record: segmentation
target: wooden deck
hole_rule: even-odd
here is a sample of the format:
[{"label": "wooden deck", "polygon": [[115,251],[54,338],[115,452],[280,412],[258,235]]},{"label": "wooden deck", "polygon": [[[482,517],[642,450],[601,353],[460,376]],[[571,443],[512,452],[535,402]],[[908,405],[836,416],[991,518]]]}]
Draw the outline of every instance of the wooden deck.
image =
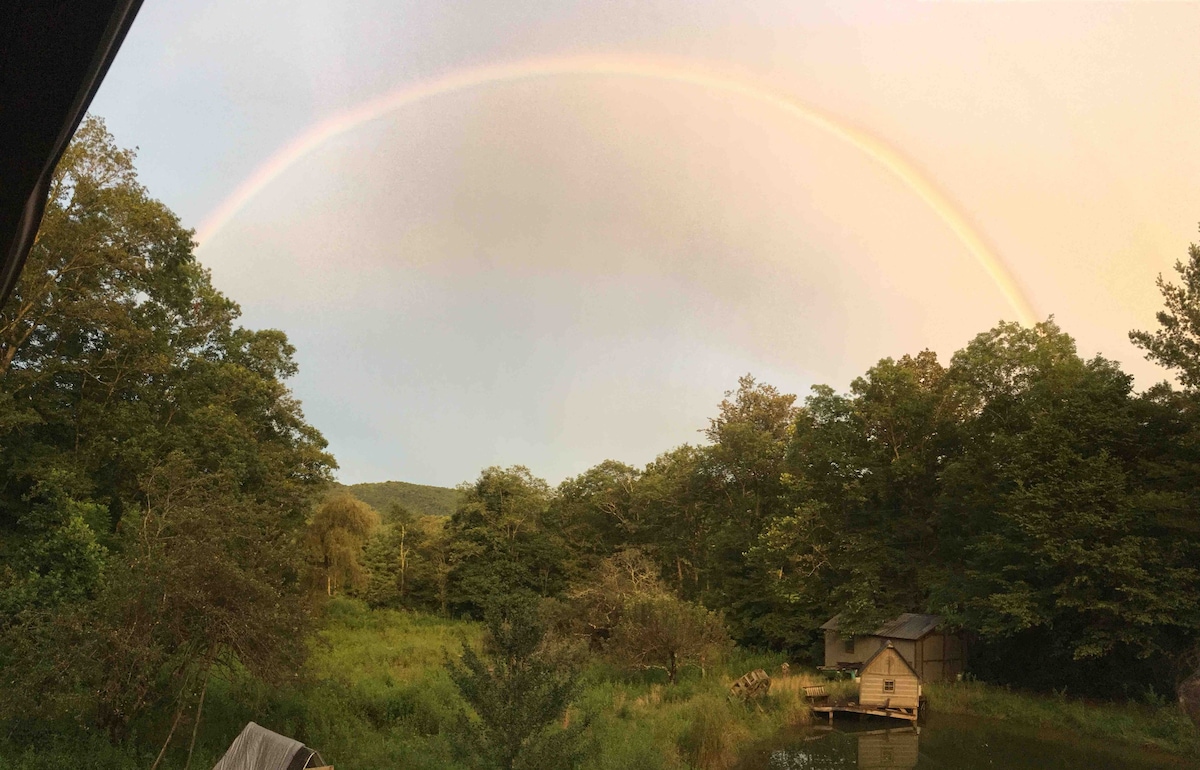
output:
[{"label": "wooden deck", "polygon": [[812,706],[811,710],[815,713],[827,713],[830,724],[832,724],[835,713],[844,713],[859,714],[892,718],[915,723],[918,718],[917,709],[887,709],[867,707],[851,704],[820,706]]}]

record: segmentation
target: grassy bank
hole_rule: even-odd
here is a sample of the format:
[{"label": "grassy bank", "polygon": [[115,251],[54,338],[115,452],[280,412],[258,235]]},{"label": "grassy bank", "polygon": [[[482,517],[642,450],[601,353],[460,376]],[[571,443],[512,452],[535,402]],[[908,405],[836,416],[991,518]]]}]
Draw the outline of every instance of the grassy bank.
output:
[{"label": "grassy bank", "polygon": [[[442,666],[447,654],[457,655],[463,639],[475,644],[481,635],[478,625],[404,613],[367,610],[355,602],[339,601],[331,604],[326,628],[319,633],[309,673],[314,683],[303,692],[302,719],[288,718],[289,709],[275,709],[280,721],[258,720],[263,724],[292,734],[322,751],[341,768],[455,768],[446,734],[457,707],[457,696]],[[592,741],[587,770],[714,768],[727,766],[742,742],[769,737],[784,726],[805,724],[809,716],[796,688],[781,687],[775,698],[749,707],[726,701],[727,688],[737,676],[756,668],[778,670],[782,656],[740,653],[708,672],[684,671],[678,684],[669,686],[664,672],[627,673],[599,662],[581,670],[582,693],[567,719],[588,721]]]},{"label": "grassy bank", "polygon": [[[463,641],[477,645],[482,631],[477,624],[403,612],[369,610],[359,602],[337,599],[328,605],[322,627],[312,639],[313,653],[303,673],[290,684],[269,687],[250,678],[236,676],[211,682],[190,768],[211,768],[247,721],[251,720],[315,747],[341,770],[449,770],[461,767],[454,760],[448,731],[459,709],[460,699],[443,666],[448,655],[458,655]],[[664,672],[627,673],[597,662],[581,670],[582,692],[567,718],[589,722],[591,741],[586,770],[682,770],[686,768],[723,768],[730,763],[742,742],[767,738],[786,725],[805,724],[809,715],[795,688],[782,687],[776,696],[751,707],[728,702],[725,696],[732,679],[758,667],[777,672],[782,656],[740,653],[707,673],[686,669],[677,685],[667,686]],[[84,767],[111,770],[145,770],[152,765],[159,747],[145,740],[140,748],[114,746],[76,724],[39,726],[40,734],[0,734],[0,765],[17,770],[46,770]],[[175,740],[159,768],[184,768],[188,739]],[[146,734],[165,735],[163,724],[143,724]],[[190,725],[182,725],[179,734],[190,737]]]},{"label": "grassy bank", "polygon": [[[463,640],[477,645],[482,630],[476,624],[402,612],[372,611],[354,601],[336,600],[329,605],[305,672],[288,685],[268,687],[243,676],[211,683],[191,768],[211,768],[244,724],[251,720],[313,746],[341,770],[449,770],[457,768],[448,732],[461,702],[443,667],[447,655],[457,655]],[[804,726],[811,719],[799,688],[818,679],[812,674],[775,678],[770,697],[753,704],[730,703],[725,695],[734,678],[760,667],[776,675],[783,657],[738,651],[727,662],[704,673],[688,669],[672,687],[661,672],[627,673],[597,661],[581,671],[582,693],[567,719],[587,721],[592,742],[585,770],[714,770],[730,766],[740,748],[769,740],[783,728]],[[1184,756],[1200,754],[1196,732],[1172,706],[1118,706],[1025,695],[975,683],[926,686],[934,711],[979,716],[1160,749]],[[101,738],[68,725],[44,726],[42,736],[0,735],[0,765],[21,770],[86,767],[110,770],[144,770],[152,765],[158,746],[137,750],[111,747]],[[160,768],[183,768],[187,755],[185,739],[169,750]],[[833,689],[854,687],[847,682],[833,684]]]},{"label": "grassy bank", "polygon": [[1000,720],[1025,726],[1053,730],[1132,745],[1152,748],[1185,757],[1200,757],[1200,732],[1171,701],[1160,705],[1100,703],[1055,696],[1020,693],[978,682],[960,682],[943,684],[929,684],[924,687],[931,709],[939,713],[968,715]]}]

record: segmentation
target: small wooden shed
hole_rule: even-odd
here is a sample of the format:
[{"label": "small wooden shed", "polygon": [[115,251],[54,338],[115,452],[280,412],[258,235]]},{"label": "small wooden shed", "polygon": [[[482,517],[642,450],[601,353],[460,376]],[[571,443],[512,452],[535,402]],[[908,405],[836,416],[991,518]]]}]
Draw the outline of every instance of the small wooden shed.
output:
[{"label": "small wooden shed", "polygon": [[918,710],[921,696],[921,678],[909,663],[889,641],[864,663],[860,673],[859,704],[865,708]]},{"label": "small wooden shed", "polygon": [[913,613],[903,613],[866,635],[853,636],[841,634],[840,615],[833,617],[820,627],[825,633],[825,669],[859,669],[887,643],[891,643],[924,681],[952,680],[965,670],[966,642],[962,635],[945,629],[941,616]]}]

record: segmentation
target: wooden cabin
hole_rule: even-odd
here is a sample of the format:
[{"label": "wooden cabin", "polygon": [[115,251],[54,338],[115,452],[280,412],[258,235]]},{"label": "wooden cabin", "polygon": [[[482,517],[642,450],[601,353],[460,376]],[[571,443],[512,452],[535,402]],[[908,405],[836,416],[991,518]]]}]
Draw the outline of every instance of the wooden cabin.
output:
[{"label": "wooden cabin", "polygon": [[861,707],[883,709],[903,709],[916,711],[920,705],[921,691],[921,678],[910,664],[891,643],[889,641],[864,663],[860,672],[858,703]]},{"label": "wooden cabin", "polygon": [[923,681],[953,680],[965,670],[966,645],[962,635],[947,631],[940,616],[914,613],[904,613],[882,625],[870,634],[857,636],[843,636],[840,632],[840,615],[834,617],[820,627],[825,633],[825,669],[861,669],[865,662],[890,643]]}]

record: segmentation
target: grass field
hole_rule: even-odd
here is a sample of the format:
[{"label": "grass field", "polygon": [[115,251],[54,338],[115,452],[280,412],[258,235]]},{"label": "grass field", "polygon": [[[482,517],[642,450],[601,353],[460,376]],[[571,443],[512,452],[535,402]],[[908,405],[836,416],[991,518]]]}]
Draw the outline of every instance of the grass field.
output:
[{"label": "grass field", "polygon": [[[401,612],[369,610],[357,602],[340,600],[330,603],[325,627],[317,636],[306,682],[287,693],[260,693],[261,711],[252,717],[261,724],[299,739],[318,749],[341,770],[367,770],[401,767],[413,770],[456,767],[446,733],[458,707],[457,695],[443,668],[448,655],[457,655],[462,643],[478,644],[481,629],[475,624]],[[734,678],[757,667],[777,672],[783,656],[740,653],[705,675],[694,669],[684,671],[678,685],[668,686],[664,672],[627,673],[601,663],[591,664],[582,672],[582,695],[567,717],[571,720],[586,720],[590,726],[589,770],[723,767],[730,763],[741,741],[768,737],[785,725],[806,723],[809,716],[796,688],[781,687],[776,696],[751,706],[727,702],[726,693]],[[232,738],[240,722],[222,718],[221,724],[205,723],[206,743],[215,746]],[[225,698],[247,698],[246,684],[238,692],[228,691]],[[240,711],[225,702],[222,712]]]}]

